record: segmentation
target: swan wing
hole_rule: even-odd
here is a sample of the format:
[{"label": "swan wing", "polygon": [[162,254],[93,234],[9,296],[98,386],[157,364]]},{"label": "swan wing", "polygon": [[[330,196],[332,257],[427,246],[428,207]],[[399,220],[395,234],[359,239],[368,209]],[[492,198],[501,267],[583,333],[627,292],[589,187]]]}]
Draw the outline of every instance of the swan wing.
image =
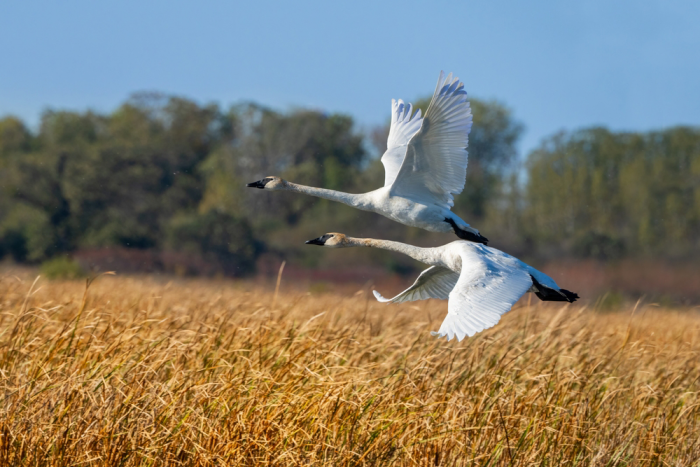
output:
[{"label": "swan wing", "polygon": [[420,108],[413,115],[413,107],[410,103],[406,104],[400,99],[397,101],[392,99],[392,107],[391,122],[387,145],[387,149],[381,159],[385,169],[385,186],[392,185],[404,160],[408,143],[411,138],[420,129],[422,120]]},{"label": "swan wing", "polygon": [[451,339],[455,336],[460,341],[467,336],[471,336],[497,324],[503,314],[507,312],[533,284],[528,272],[519,267],[516,259],[506,255],[496,255],[484,254],[483,249],[464,248],[462,254],[462,270],[458,281],[449,296],[448,313],[438,332],[432,334]]},{"label": "swan wing", "polygon": [[461,193],[464,187],[468,160],[468,137],[472,124],[472,114],[463,83],[451,74],[446,77],[441,73],[433,97],[419,129],[408,142],[405,156],[391,188],[391,194],[408,198],[426,204],[435,204],[449,210],[454,204],[454,195]]},{"label": "swan wing", "polygon": [[378,301],[385,302],[399,303],[409,301],[423,300],[432,298],[441,299],[447,299],[450,293],[459,279],[459,274],[448,269],[436,266],[432,266],[421,273],[413,285],[393,298],[388,299],[383,297],[380,293],[375,290],[373,292]]}]

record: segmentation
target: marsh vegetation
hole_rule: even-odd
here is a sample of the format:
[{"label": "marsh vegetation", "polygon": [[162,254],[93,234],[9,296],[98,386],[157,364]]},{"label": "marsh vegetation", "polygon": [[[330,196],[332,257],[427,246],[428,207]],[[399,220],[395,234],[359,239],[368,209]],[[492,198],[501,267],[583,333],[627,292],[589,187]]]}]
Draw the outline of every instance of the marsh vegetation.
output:
[{"label": "marsh vegetation", "polygon": [[700,316],[696,310],[663,309],[650,305],[623,305],[604,312],[582,305],[551,306],[525,298],[495,327],[460,343],[431,338],[446,311],[445,302],[434,301],[382,306],[369,296],[370,289],[319,293],[269,288],[247,282],[188,280],[169,282],[153,278],[99,277],[85,293],[85,281],[50,281],[5,275],[0,282],[0,464],[9,465],[478,465],[694,465],[700,460],[700,405],[697,398],[700,375]]}]

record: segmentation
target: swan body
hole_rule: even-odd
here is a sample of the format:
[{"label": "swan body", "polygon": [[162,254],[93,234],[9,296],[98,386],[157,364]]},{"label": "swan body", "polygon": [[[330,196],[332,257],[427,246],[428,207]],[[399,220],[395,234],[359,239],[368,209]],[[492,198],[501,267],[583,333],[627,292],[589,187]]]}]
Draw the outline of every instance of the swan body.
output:
[{"label": "swan body", "polygon": [[527,292],[534,292],[540,300],[574,302],[579,298],[577,294],[560,288],[552,278],[512,256],[494,248],[479,244],[459,240],[436,248],[422,248],[393,241],[353,238],[337,233],[330,233],[306,243],[335,248],[362,246],[378,248],[402,253],[431,266],[421,273],[413,285],[389,300],[374,290],[375,297],[380,301],[396,303],[433,298],[448,299],[448,312],[438,332],[433,334],[451,340],[454,336],[460,341],[467,336],[471,336],[498,323],[501,315],[509,311],[516,302]]},{"label": "swan body", "polygon": [[297,192],[335,201],[363,210],[377,213],[403,224],[435,232],[454,232],[459,238],[485,244],[489,240],[451,211],[454,201],[454,195],[462,192],[465,184],[468,155],[466,148],[472,123],[472,114],[463,83],[451,74],[446,77],[441,73],[435,91],[425,117],[421,118],[420,108],[414,115],[412,104],[392,100],[392,117],[386,152],[381,159],[385,169],[385,186],[369,193],[353,194],[295,184],[274,176],[267,177],[246,186],[255,188]]}]

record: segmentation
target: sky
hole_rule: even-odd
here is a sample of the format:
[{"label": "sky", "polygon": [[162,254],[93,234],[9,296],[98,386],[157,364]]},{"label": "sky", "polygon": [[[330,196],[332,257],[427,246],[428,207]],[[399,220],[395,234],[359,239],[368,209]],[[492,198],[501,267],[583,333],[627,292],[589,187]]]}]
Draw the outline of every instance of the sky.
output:
[{"label": "sky", "polygon": [[527,128],[519,147],[524,155],[554,132],[602,124],[614,130],[650,130],[681,124],[700,126],[700,2],[694,1],[495,1],[428,1],[278,2],[192,1],[44,1],[0,2],[0,115],[14,114],[35,127],[46,108],[110,112],[136,91],[156,91],[188,97],[201,103],[216,102],[225,106],[248,99],[281,110],[306,107],[352,115],[363,129],[387,121],[392,97],[411,101],[432,93],[441,69],[461,77],[469,94],[484,99],[496,99],[506,104]]}]

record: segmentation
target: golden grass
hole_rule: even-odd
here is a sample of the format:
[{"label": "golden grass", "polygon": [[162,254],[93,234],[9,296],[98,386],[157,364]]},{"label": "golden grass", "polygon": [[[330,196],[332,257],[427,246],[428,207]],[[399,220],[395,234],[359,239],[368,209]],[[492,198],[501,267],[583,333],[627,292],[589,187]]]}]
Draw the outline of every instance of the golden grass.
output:
[{"label": "golden grass", "polygon": [[419,302],[403,305],[382,305],[362,293],[313,295],[283,290],[275,300],[273,291],[243,283],[192,281],[166,283],[146,278],[101,277],[91,286],[83,303],[84,282],[36,282],[4,277],[0,281],[0,362],[2,401],[0,416],[0,465],[14,465],[532,465],[698,465],[700,458],[700,406],[698,394],[700,371],[700,318],[694,310],[684,312],[649,308],[602,314],[577,306],[519,305],[494,328],[460,343],[435,339],[428,332],[437,329],[446,309],[446,302]]}]

